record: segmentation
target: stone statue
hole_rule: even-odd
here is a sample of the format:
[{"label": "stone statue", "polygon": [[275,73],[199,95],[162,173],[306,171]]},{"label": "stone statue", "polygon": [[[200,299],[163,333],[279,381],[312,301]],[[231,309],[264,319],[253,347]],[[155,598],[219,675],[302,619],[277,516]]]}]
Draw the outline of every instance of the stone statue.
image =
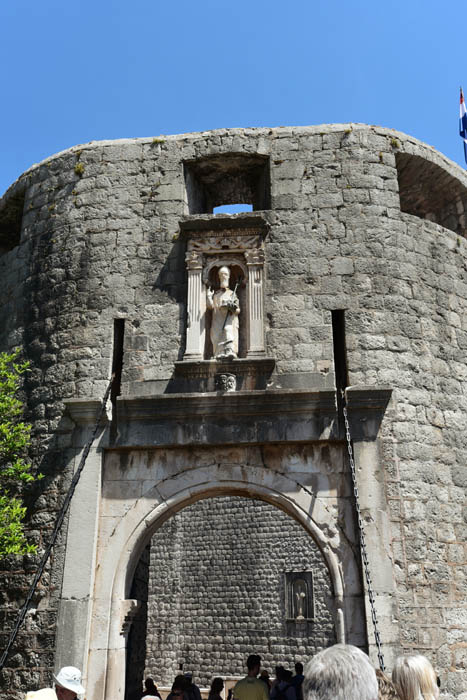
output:
[{"label": "stone statue", "polygon": [[295,598],[295,615],[296,619],[300,620],[304,619],[305,615],[305,607],[306,603],[307,591],[306,583],[301,579],[297,579],[293,585],[293,590]]},{"label": "stone statue", "polygon": [[226,266],[222,266],[218,272],[220,285],[220,289],[214,293],[210,286],[207,290],[207,308],[212,310],[211,329],[210,334],[213,350],[213,357],[217,359],[233,359],[238,356],[239,318],[240,310],[239,301],[235,290],[229,289],[230,269]]}]

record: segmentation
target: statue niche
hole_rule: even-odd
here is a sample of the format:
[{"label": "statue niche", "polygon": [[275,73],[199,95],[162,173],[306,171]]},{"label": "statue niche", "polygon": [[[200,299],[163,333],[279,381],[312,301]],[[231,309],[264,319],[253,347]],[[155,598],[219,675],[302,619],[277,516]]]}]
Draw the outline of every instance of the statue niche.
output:
[{"label": "statue niche", "polygon": [[238,228],[216,231],[197,229],[191,231],[187,241],[186,261],[187,271],[187,307],[186,342],[184,361],[232,361],[238,358],[261,359],[265,357],[263,305],[264,238],[263,229]]},{"label": "statue niche", "polygon": [[207,356],[220,360],[231,360],[237,358],[239,354],[239,317],[241,310],[239,295],[239,290],[241,278],[236,272],[235,268],[231,268],[224,264],[220,268],[211,270],[211,277],[218,278],[218,289],[214,290],[209,278],[206,293],[206,309],[211,312],[206,324],[209,329],[209,337],[211,346],[207,348]]},{"label": "statue niche", "polygon": [[314,619],[314,596],[313,571],[285,572],[285,611],[287,620],[296,624],[304,623],[310,620]]}]

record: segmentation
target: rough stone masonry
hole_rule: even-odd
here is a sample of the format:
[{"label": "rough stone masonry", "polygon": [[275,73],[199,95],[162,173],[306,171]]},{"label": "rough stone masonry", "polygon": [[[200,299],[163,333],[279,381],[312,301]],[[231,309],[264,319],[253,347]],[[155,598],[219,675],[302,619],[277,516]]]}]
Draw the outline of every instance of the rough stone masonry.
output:
[{"label": "rough stone masonry", "polygon": [[[290,659],[339,639],[367,647],[376,665],[373,632],[365,594],[341,413],[341,390],[345,387],[377,614],[388,668],[398,653],[415,650],[429,656],[440,675],[444,700],[465,699],[467,646],[466,567],[467,270],[466,243],[467,178],[463,170],[429,147],[394,130],[351,124],[292,128],[236,129],[156,138],[95,142],[65,150],[25,172],[0,199],[0,349],[20,347],[32,366],[23,388],[34,439],[32,459],[45,475],[38,491],[28,495],[30,532],[39,555],[1,561],[0,640],[3,648],[84,446],[92,430],[110,374],[115,371],[111,405],[89,457],[68,518],[1,680],[4,696],[17,700],[25,691],[49,684],[52,671],[62,664],[82,666],[90,700],[122,700],[135,680],[125,666],[150,669],[155,653],[166,660],[169,676],[183,664],[222,675],[239,674],[239,659],[255,644],[266,646],[273,630],[268,662]],[[234,585],[248,592],[248,577],[255,580],[273,623],[252,606],[253,630],[247,627],[234,590],[214,612],[203,597],[182,587],[183,560],[196,561],[195,550],[212,519],[227,527],[224,543],[251,526],[244,557],[268,540],[286,546],[293,531],[296,556],[273,565],[259,555]],[[239,357],[223,363],[212,359],[205,289],[216,284],[221,264],[239,285]],[[307,619],[305,636],[300,610],[286,606],[297,579],[314,583],[315,617]],[[253,211],[238,216],[212,213],[218,205],[250,203]],[[232,630],[227,649],[222,624],[228,618]],[[207,568],[203,581],[218,596]],[[213,516],[208,503],[224,504]],[[223,391],[218,375],[230,377]],[[241,556],[229,549],[224,561]]]}]

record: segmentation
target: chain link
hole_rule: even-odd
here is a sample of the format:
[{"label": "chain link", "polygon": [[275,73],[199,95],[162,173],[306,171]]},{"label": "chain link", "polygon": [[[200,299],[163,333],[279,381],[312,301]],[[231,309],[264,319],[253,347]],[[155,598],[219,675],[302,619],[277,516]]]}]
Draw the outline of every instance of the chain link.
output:
[{"label": "chain link", "polygon": [[385,671],[384,659],[382,651],[382,646],[378,626],[376,611],[375,600],[371,579],[369,567],[369,562],[366,547],[364,527],[360,509],[359,496],[354,458],[346,403],[345,392],[342,390],[342,403],[347,445],[352,482],[359,533],[360,547],[364,568],[364,572],[369,600],[374,631],[374,635],[377,648],[378,658],[381,671]]}]

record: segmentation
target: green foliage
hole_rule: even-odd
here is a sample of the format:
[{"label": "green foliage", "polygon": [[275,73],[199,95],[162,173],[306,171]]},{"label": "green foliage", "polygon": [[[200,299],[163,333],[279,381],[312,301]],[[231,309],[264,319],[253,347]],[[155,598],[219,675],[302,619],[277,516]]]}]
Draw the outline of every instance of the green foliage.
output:
[{"label": "green foliage", "polygon": [[81,177],[84,173],[85,168],[83,163],[79,162],[75,164],[74,170],[75,174]]},{"label": "green foliage", "polygon": [[12,498],[8,496],[0,495],[0,558],[8,554],[19,554],[32,553],[36,551],[36,546],[27,543],[23,528],[23,519],[25,515],[26,509],[18,498]]},{"label": "green foliage", "polygon": [[30,443],[30,426],[22,420],[23,406],[18,396],[22,375],[28,371],[29,363],[19,361],[19,350],[9,354],[0,352],[0,557],[9,554],[22,554],[35,551],[35,547],[27,543],[23,527],[25,511],[20,495],[22,485],[34,481],[34,477],[30,472],[30,466],[25,458],[26,451]]}]

